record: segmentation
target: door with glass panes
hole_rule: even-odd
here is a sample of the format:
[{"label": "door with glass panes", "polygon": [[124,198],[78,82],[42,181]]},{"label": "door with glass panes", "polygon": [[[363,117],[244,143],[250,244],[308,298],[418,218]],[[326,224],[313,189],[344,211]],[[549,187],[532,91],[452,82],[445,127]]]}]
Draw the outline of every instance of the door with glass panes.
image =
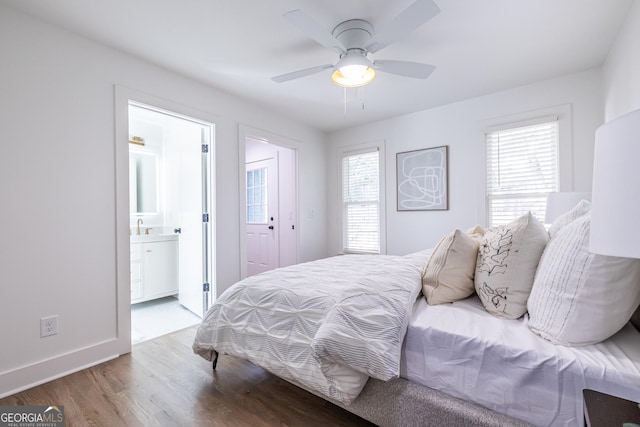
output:
[{"label": "door with glass panes", "polygon": [[279,267],[279,249],[277,175],[277,158],[271,158],[264,160],[248,163],[246,167],[247,198],[246,209],[246,236],[247,258],[247,277]]}]

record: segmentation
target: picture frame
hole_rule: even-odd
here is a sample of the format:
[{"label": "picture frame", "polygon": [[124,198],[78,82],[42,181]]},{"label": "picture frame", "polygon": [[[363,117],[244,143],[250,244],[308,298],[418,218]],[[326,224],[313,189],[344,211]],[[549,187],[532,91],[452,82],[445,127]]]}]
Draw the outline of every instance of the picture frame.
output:
[{"label": "picture frame", "polygon": [[397,211],[448,210],[448,145],[417,150],[396,153],[397,199]]}]

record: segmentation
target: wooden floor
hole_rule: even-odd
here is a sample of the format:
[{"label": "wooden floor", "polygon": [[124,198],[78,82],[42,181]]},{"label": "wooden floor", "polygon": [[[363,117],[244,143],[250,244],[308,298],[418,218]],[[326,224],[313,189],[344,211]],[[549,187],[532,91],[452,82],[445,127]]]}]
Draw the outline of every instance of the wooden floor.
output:
[{"label": "wooden floor", "polygon": [[211,369],[211,363],[192,353],[191,346],[195,332],[195,327],[135,345],[131,354],[116,359],[0,400],[0,406],[29,405],[64,405],[66,426],[318,426],[372,426],[358,417],[251,364],[229,356],[221,356],[215,374]]}]

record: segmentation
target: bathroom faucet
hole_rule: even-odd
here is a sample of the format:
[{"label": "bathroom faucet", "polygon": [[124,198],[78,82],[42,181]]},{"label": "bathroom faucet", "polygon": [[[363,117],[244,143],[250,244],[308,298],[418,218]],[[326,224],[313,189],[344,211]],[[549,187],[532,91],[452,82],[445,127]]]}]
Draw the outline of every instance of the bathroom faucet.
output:
[{"label": "bathroom faucet", "polygon": [[140,225],[143,224],[143,220],[142,218],[138,218],[137,223],[137,230],[136,234],[139,235],[140,235]]}]

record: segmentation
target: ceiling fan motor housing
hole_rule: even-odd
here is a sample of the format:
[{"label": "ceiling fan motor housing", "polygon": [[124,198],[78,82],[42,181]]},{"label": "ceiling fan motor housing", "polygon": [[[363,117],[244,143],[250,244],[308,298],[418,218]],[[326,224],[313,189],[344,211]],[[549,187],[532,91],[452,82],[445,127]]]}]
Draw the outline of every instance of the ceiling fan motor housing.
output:
[{"label": "ceiling fan motor housing", "polygon": [[358,49],[363,50],[364,46],[366,46],[372,38],[374,34],[373,26],[367,21],[359,19],[351,19],[343,22],[337,25],[332,32],[333,37],[340,41],[347,50],[352,49]]}]

